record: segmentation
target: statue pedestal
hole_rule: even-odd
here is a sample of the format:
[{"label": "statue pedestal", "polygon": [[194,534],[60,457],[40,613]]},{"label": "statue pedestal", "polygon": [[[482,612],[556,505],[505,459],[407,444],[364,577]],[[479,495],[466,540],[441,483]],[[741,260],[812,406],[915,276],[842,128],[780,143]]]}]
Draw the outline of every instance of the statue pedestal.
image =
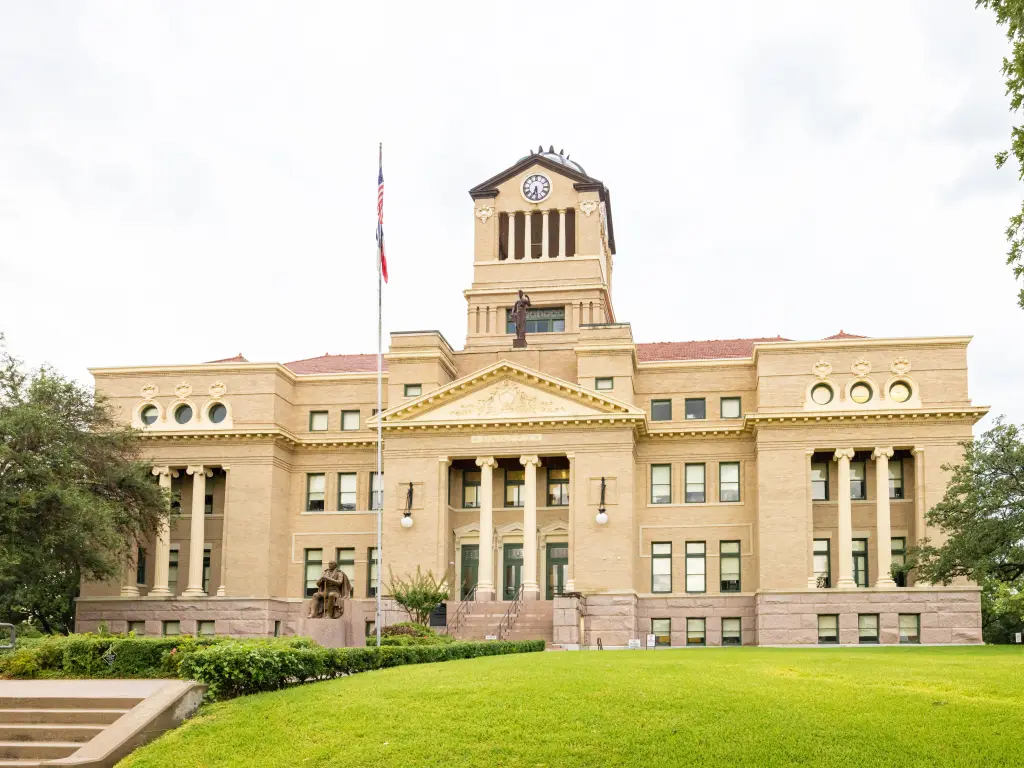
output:
[{"label": "statue pedestal", "polygon": [[335,648],[346,647],[349,634],[349,622],[346,621],[346,616],[338,619],[321,618],[317,619],[304,618],[299,622],[297,635],[309,637],[320,645],[329,648]]},{"label": "statue pedestal", "polygon": [[527,343],[526,339],[515,338],[513,341],[513,349],[527,348]]}]

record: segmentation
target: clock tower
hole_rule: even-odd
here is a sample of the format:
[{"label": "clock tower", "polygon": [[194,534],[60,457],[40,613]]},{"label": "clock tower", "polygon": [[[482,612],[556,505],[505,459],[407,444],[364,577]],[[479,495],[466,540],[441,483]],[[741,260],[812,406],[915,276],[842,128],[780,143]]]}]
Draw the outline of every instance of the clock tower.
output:
[{"label": "clock tower", "polygon": [[482,351],[510,348],[515,335],[508,316],[521,288],[532,299],[527,322],[530,348],[563,347],[578,337],[580,326],[616,322],[610,294],[615,245],[610,196],[603,182],[588,175],[580,164],[552,148],[533,151],[505,170],[471,189],[474,220],[474,274],[472,286],[464,292],[468,306],[467,348]]}]

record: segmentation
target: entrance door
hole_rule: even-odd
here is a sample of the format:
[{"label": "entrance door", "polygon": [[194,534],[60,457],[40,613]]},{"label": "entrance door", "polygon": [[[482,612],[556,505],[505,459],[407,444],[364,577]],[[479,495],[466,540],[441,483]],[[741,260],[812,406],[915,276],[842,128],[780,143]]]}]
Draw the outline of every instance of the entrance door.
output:
[{"label": "entrance door", "polygon": [[479,545],[471,544],[463,544],[461,547],[461,568],[460,599],[465,600],[478,581],[479,575]]},{"label": "entrance door", "polygon": [[552,600],[554,596],[563,594],[567,577],[568,555],[568,545],[564,543],[547,543],[547,570],[546,599]]},{"label": "entrance door", "polygon": [[513,600],[521,583],[523,560],[523,544],[505,544],[503,550],[503,600]]}]

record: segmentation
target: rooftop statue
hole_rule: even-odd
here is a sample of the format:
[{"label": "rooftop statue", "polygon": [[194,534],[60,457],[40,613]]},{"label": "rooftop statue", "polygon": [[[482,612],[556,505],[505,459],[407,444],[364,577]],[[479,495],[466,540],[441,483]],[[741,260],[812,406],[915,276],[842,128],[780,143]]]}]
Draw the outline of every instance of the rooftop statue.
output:
[{"label": "rooftop statue", "polygon": [[526,338],[526,331],[527,309],[532,305],[529,296],[520,288],[518,292],[518,297],[512,309],[511,317],[514,323],[516,332],[516,337],[513,343],[513,348],[525,348],[527,345]]}]

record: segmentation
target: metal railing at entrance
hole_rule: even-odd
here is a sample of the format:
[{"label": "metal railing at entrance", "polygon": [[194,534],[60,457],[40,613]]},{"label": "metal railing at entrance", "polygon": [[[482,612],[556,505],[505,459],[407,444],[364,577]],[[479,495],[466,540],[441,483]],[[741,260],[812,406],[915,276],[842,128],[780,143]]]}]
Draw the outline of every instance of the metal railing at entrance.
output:
[{"label": "metal railing at entrance", "polygon": [[497,639],[502,641],[511,629],[517,617],[522,604],[523,592],[523,585],[520,584],[510,605],[497,629]]},{"label": "metal railing at entrance", "polygon": [[470,605],[475,598],[477,586],[475,583],[462,600],[454,615],[448,621],[445,627],[444,634],[454,636],[458,629],[460,624],[468,613]]}]

